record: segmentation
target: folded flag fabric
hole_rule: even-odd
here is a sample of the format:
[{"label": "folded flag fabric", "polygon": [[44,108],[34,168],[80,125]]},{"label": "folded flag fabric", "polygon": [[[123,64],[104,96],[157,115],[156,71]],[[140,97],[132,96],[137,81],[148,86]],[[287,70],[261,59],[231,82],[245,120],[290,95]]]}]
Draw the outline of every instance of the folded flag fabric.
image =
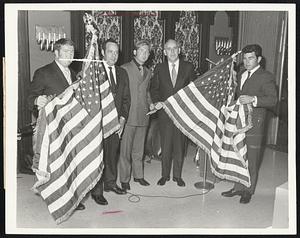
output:
[{"label": "folded flag fabric", "polygon": [[[60,95],[56,97],[51,101],[40,111],[37,123],[37,141],[36,150],[33,163],[33,169],[36,173],[37,181],[33,186],[33,190],[41,195],[48,207],[49,212],[57,223],[60,223],[68,218],[81,201],[84,196],[92,189],[101,177],[103,169],[103,139],[113,133],[119,128],[118,115],[105,73],[105,71],[100,61],[95,60],[93,61],[86,61],[83,66],[81,79],[69,87]],[[96,54],[95,48],[95,44],[91,44],[87,59],[94,59]]]},{"label": "folded flag fabric", "polygon": [[245,143],[245,132],[252,127],[251,120],[251,115],[252,109],[250,105],[241,105],[237,102],[233,102],[235,82],[233,79],[233,59],[230,57],[204,74],[169,98],[164,103],[164,109],[177,127],[199,147],[209,155],[211,168],[212,172],[221,179],[225,179],[241,183],[246,186],[250,186],[250,177],[247,159],[247,147]]}]

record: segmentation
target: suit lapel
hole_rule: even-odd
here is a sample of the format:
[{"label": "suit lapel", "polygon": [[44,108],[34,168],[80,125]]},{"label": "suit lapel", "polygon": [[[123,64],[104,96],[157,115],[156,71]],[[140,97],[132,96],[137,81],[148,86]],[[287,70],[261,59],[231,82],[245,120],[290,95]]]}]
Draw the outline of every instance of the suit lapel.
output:
[{"label": "suit lapel", "polygon": [[55,71],[57,76],[59,80],[61,80],[67,84],[68,86],[69,84],[63,73],[55,61],[53,61],[53,65],[54,71]]},{"label": "suit lapel", "polygon": [[257,75],[260,74],[260,73],[262,69],[260,66],[259,69],[258,69],[244,82],[241,92],[242,90],[243,94],[246,93],[249,86],[250,85],[254,82]]},{"label": "suit lapel", "polygon": [[115,66],[116,74],[116,80],[117,84],[116,87],[116,92],[118,90],[120,82],[120,71],[118,66]]},{"label": "suit lapel", "polygon": [[174,88],[172,83],[171,76],[170,74],[168,61],[166,61],[162,64],[164,64],[164,67],[163,67],[165,71],[165,73],[163,74],[167,75],[167,81],[166,81],[169,85],[170,87]]},{"label": "suit lapel", "polygon": [[184,73],[184,69],[183,65],[182,60],[179,60],[179,64],[177,76],[175,87],[179,85],[180,82],[183,77]]}]

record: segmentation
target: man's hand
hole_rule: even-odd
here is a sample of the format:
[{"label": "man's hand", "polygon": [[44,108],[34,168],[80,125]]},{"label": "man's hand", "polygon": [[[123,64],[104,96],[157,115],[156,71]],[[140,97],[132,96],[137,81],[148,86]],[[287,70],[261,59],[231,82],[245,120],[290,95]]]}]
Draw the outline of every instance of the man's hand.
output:
[{"label": "man's hand", "polygon": [[125,124],[125,118],[121,117],[119,121],[120,127],[116,133],[117,133],[119,137],[120,139],[123,132]]},{"label": "man's hand", "polygon": [[44,107],[47,103],[48,102],[47,97],[46,95],[41,95],[40,97],[39,95],[36,99],[35,103],[38,107],[38,111],[39,110]]},{"label": "man's hand", "polygon": [[157,102],[155,105],[155,109],[158,110],[159,110],[163,107],[163,103],[161,102]]},{"label": "man's hand", "polygon": [[152,111],[156,108],[155,107],[153,103],[151,103],[149,107],[149,110]]},{"label": "man's hand", "polygon": [[35,100],[35,105],[37,105],[39,111],[42,108],[50,101],[56,96],[54,95],[45,96],[47,95],[40,95],[42,96],[38,96]]},{"label": "man's hand", "polygon": [[242,95],[241,95],[238,100],[240,100],[238,101],[242,104],[246,104],[253,103],[255,99],[255,98],[254,96]]}]

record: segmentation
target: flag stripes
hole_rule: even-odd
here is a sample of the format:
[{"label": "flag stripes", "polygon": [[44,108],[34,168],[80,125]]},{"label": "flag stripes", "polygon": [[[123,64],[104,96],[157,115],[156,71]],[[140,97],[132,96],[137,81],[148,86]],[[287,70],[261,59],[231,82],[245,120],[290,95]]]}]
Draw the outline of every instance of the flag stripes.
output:
[{"label": "flag stripes", "polygon": [[249,106],[236,103],[230,106],[226,106],[228,97],[232,97],[233,89],[233,82],[230,78],[230,67],[231,61],[230,58],[214,69],[209,71],[167,99],[164,103],[164,109],[177,127],[199,147],[203,149],[209,156],[211,163],[212,172],[218,177],[241,183],[246,186],[250,186],[250,176],[246,159],[247,149],[245,142],[245,130],[240,129],[248,126]]},{"label": "flag stripes", "polygon": [[83,65],[84,72],[82,72],[83,77],[80,81],[76,82],[77,87],[72,85],[46,105],[40,112],[37,124],[37,142],[36,151],[34,157],[33,169],[36,173],[38,181],[33,185],[33,190],[41,195],[48,207],[49,212],[57,223],[59,223],[67,219],[78,205],[82,199],[95,185],[99,181],[104,167],[103,162],[103,139],[113,133],[119,128],[118,115],[104,70],[103,65],[99,62],[92,63],[88,62]]}]

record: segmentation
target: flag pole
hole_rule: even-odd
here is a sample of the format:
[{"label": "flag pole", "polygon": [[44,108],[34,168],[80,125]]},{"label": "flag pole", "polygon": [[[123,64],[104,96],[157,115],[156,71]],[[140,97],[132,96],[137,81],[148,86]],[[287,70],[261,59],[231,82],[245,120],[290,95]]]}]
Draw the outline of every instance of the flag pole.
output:
[{"label": "flag pole", "polygon": [[[203,165],[204,169],[203,176],[203,181],[197,182],[193,185],[198,189],[199,189],[204,193],[205,193],[213,189],[214,188],[214,184],[210,182],[206,181],[206,177],[207,163],[207,159],[208,155],[205,151],[204,162],[204,167]],[[200,159],[200,154],[199,152],[198,155],[199,158],[197,159]],[[200,150],[200,148],[197,149]]]}]

